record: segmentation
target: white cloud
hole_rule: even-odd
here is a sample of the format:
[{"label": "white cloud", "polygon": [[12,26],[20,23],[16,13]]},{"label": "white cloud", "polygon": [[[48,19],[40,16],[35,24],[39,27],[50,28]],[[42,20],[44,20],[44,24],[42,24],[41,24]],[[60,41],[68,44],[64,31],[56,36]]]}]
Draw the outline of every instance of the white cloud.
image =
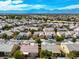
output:
[{"label": "white cloud", "polygon": [[36,9],[45,8],[46,6],[46,5],[34,4],[36,5],[25,4],[24,5],[23,0],[12,0],[14,1],[10,0],[6,0],[8,1],[0,1],[0,10],[5,10],[3,11],[10,10],[25,10]]},{"label": "white cloud", "polygon": [[52,11],[55,10],[70,10],[75,9],[79,9],[79,4],[75,4],[77,5],[70,5],[58,8],[51,8],[53,7],[49,8],[47,7],[44,9]]},{"label": "white cloud", "polygon": [[45,5],[41,5],[38,4],[33,6],[31,7],[35,9],[45,8],[47,6]]},{"label": "white cloud", "polygon": [[[25,1],[21,0],[7,0],[5,1],[0,1],[0,10],[5,10],[3,11],[10,10],[26,10],[37,9],[41,9],[42,8],[43,9],[52,11],[56,9],[59,10],[65,10],[66,8],[66,10],[70,9],[74,9],[79,8],[79,4],[75,5],[71,5],[59,8],[54,8],[46,5],[36,4],[32,5],[23,3]],[[50,7],[50,8],[49,9],[49,7]]]},{"label": "white cloud", "polygon": [[12,3],[16,4],[23,3],[23,1],[21,0],[13,0]]},{"label": "white cloud", "polygon": [[75,9],[79,8],[79,4],[75,5],[71,5],[60,8],[58,8],[59,10],[66,9]]},{"label": "white cloud", "polygon": [[0,7],[2,7],[10,4],[11,2],[12,1],[7,1],[3,2],[5,1],[0,1]]}]

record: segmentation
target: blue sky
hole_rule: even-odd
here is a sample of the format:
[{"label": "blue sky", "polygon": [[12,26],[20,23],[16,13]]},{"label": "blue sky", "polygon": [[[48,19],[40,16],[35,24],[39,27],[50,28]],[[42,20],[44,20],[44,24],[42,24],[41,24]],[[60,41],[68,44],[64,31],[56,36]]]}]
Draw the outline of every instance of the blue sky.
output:
[{"label": "blue sky", "polygon": [[0,0],[0,13],[15,13],[13,14],[18,13],[26,13],[24,14],[29,13],[79,13],[79,1],[77,0]]}]

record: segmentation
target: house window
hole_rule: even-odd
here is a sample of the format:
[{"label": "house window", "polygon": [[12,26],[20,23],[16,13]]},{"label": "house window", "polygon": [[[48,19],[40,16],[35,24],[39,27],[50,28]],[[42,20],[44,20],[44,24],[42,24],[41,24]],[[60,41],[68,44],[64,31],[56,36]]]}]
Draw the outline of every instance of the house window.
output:
[{"label": "house window", "polygon": [[0,56],[4,56],[4,52],[0,52]]},{"label": "house window", "polygon": [[5,56],[8,56],[10,54],[7,52],[5,52]]}]

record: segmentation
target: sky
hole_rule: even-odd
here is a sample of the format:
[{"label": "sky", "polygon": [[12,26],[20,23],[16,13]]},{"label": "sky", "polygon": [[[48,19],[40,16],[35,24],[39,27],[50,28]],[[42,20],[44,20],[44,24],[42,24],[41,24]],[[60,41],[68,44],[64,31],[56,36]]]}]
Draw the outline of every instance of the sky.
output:
[{"label": "sky", "polygon": [[0,13],[11,13],[16,14],[16,13],[20,14],[24,14],[35,13],[52,13],[50,14],[57,13],[79,13],[79,0],[0,0]]}]

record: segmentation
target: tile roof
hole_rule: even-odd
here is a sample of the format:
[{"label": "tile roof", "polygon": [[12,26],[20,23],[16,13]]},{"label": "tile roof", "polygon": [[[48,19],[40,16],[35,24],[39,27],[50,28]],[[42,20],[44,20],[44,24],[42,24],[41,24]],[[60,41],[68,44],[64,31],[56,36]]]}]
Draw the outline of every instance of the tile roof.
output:
[{"label": "tile roof", "polygon": [[70,52],[71,51],[79,51],[79,44],[66,44]]},{"label": "tile roof", "polygon": [[7,44],[3,44],[5,43],[1,44],[0,45],[0,52],[11,52],[14,45],[12,44],[13,45]]},{"label": "tile roof", "polygon": [[54,53],[60,53],[60,51],[57,45],[53,44],[45,44],[47,45],[42,45],[42,49],[45,50],[52,51]]},{"label": "tile roof", "polygon": [[32,44],[26,44],[28,45],[23,44],[19,46],[22,48],[20,50],[23,52],[34,53],[38,53],[38,45]]}]

